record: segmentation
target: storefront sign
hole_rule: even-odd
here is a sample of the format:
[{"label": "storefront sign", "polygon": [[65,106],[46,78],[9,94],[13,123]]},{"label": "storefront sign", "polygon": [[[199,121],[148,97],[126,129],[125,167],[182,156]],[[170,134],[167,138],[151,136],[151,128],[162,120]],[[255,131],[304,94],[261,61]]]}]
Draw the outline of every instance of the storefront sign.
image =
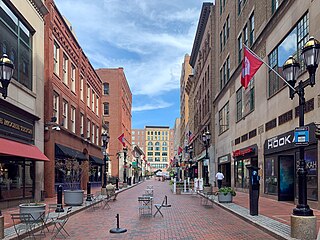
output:
[{"label": "storefront sign", "polygon": [[9,115],[3,112],[0,112],[0,132],[1,132],[5,134],[10,133],[11,136],[15,136],[17,138],[23,139],[25,140],[32,141],[34,132],[33,131],[33,125],[14,116]]},{"label": "storefront sign", "polygon": [[219,157],[218,160],[218,164],[221,164],[226,163],[230,161],[230,157],[229,156],[231,155],[224,155],[226,156]]},{"label": "storefront sign", "polygon": [[[282,151],[291,149],[296,147],[294,143],[295,143],[294,131],[293,130],[277,136],[276,136],[266,140],[264,144],[264,150],[265,154],[269,154]],[[314,135],[315,134],[309,134],[308,139],[308,140],[310,144],[318,142],[317,141],[317,140]],[[315,130],[315,126],[313,123],[308,125],[308,126],[310,133],[314,132]],[[307,138],[303,139],[306,140],[306,139]]]},{"label": "storefront sign", "polygon": [[233,157],[245,156],[246,155],[251,153],[255,153],[254,152],[255,149],[251,147],[249,147],[247,148],[234,151],[233,152]]}]

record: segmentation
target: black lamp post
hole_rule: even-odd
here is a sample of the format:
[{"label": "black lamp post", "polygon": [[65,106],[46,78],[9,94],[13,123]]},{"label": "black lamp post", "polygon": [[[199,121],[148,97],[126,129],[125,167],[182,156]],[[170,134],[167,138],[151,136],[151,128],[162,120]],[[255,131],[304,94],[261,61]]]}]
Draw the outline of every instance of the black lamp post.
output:
[{"label": "black lamp post", "polygon": [[[306,67],[309,73],[309,79],[304,81],[300,81],[297,86],[295,86],[298,75],[300,65],[291,55],[288,59],[283,66],[283,72],[284,76],[288,82],[292,86],[289,90],[290,98],[293,99],[296,93],[299,97],[299,127],[304,127],[304,109],[305,105],[304,88],[310,85],[312,88],[315,83],[315,73],[318,66],[319,60],[319,56],[320,44],[317,40],[312,37],[310,37],[308,41],[304,46],[301,54],[304,61]],[[305,153],[304,144],[299,147],[299,164],[297,172],[298,176],[298,204],[294,210],[293,208],[293,215],[300,216],[313,216],[313,211],[309,207],[307,203],[307,174],[306,163],[304,157]]]},{"label": "black lamp post", "polygon": [[109,161],[107,154],[107,149],[110,137],[108,133],[109,132],[104,131],[101,136],[103,144],[102,148],[104,157],[104,168],[103,183],[102,188],[106,188],[107,182],[108,166],[108,159]]},{"label": "black lamp post", "polygon": [[1,92],[4,99],[7,97],[7,92],[8,86],[13,75],[14,68],[14,64],[12,62],[5,53],[0,59],[0,79],[2,87],[0,87],[0,94]]},{"label": "black lamp post", "polygon": [[126,177],[127,179],[126,173],[127,163],[126,158],[127,160],[127,152],[128,150],[126,146],[124,149],[123,147],[124,158],[124,162],[123,177],[123,183],[127,183]]},{"label": "black lamp post", "polygon": [[191,144],[188,148],[189,155],[189,159],[188,164],[189,164],[188,169],[188,177],[192,178],[192,167],[193,161],[192,157],[193,159],[192,153],[193,155],[193,147]]},{"label": "black lamp post", "polygon": [[208,167],[209,157],[208,152],[208,148],[211,137],[211,135],[209,131],[208,131],[204,133],[203,132],[202,139],[205,146],[205,155],[206,167],[203,160],[203,169],[204,181],[204,185],[209,185]]}]

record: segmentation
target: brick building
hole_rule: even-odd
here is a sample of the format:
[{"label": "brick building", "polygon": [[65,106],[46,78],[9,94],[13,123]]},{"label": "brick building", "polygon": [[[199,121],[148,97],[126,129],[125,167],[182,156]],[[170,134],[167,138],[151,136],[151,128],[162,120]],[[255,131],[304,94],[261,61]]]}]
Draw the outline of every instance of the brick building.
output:
[{"label": "brick building", "polygon": [[44,67],[45,71],[45,132],[44,136],[45,146],[45,154],[51,160],[45,164],[45,189],[49,197],[53,197],[56,185],[61,184],[67,189],[71,171],[68,167],[68,162],[80,164],[82,170],[81,179],[77,187],[82,189],[86,189],[86,184],[89,180],[98,185],[101,185],[102,167],[103,163],[101,149],[101,109],[102,83],[79,44],[69,22],[62,16],[53,0],[47,0],[45,3],[50,13],[45,17],[45,61]]},{"label": "brick building", "polygon": [[[122,182],[123,179],[124,165],[124,155],[123,146],[118,139],[119,136],[124,133],[124,138],[127,149],[127,161],[132,159],[131,128],[131,121],[132,117],[131,113],[132,105],[132,94],[125,75],[123,68],[108,69],[105,68],[101,69],[96,69],[96,71],[103,83],[103,93],[101,102],[102,108],[102,114],[103,128],[109,133],[110,137],[109,145],[108,149],[110,161],[109,174],[113,177],[119,177]],[[126,177],[129,177],[129,170]]]}]

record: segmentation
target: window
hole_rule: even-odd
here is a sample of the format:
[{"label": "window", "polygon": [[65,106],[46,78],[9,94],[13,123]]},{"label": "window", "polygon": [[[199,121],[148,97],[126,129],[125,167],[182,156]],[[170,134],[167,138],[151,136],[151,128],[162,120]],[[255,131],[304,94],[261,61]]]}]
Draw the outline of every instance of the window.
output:
[{"label": "window", "polygon": [[236,107],[237,111],[236,120],[239,121],[242,117],[242,88],[243,90],[242,86],[236,93]]},{"label": "window", "polygon": [[84,136],[84,114],[82,113],[80,113],[80,135],[83,136]]},{"label": "window", "polygon": [[229,129],[229,103],[227,103],[219,112],[219,134],[220,134],[224,132]]},{"label": "window", "polygon": [[229,81],[230,75],[230,60],[229,55],[226,61],[226,70],[227,68],[226,80]]},{"label": "window", "polygon": [[92,108],[91,106],[92,111],[95,111],[95,93],[92,89]]},{"label": "window", "polygon": [[105,83],[103,84],[104,90],[104,95],[109,95],[109,83]]},{"label": "window", "polygon": [[99,105],[100,107],[99,102],[99,98],[97,94],[96,96],[96,111],[95,111],[98,116],[99,114]]},{"label": "window", "polygon": [[100,136],[99,131],[99,126],[97,126],[96,129],[96,142],[97,146],[99,142],[99,134]]},{"label": "window", "polygon": [[250,46],[252,46],[255,40],[255,35],[254,30],[255,26],[253,25],[255,25],[254,20],[254,15],[253,13],[249,19],[250,27]]},{"label": "window", "polygon": [[92,123],[92,135],[91,140],[94,144],[95,138],[95,131],[96,127],[94,123]]},{"label": "window", "polygon": [[222,13],[223,8],[222,4],[222,0],[220,0],[220,16]]},{"label": "window", "polygon": [[66,55],[64,53],[63,56],[63,83],[67,85],[68,87],[68,59]]},{"label": "window", "polygon": [[279,0],[272,0],[272,14],[278,9],[279,5]]},{"label": "window", "polygon": [[68,103],[65,99],[63,102],[63,125],[67,130],[68,126]]},{"label": "window", "polygon": [[[276,71],[282,74],[282,71],[279,71],[284,63],[288,58],[291,55],[299,61],[302,69],[305,69],[304,64],[300,56],[301,50],[303,46],[307,41],[309,36],[309,22],[308,13],[303,16],[292,30],[286,37],[268,56],[269,65]],[[269,70],[269,84],[268,88],[269,92],[268,93],[269,97],[277,93],[285,84],[275,73]]]},{"label": "window", "polygon": [[90,136],[91,130],[90,132],[91,128],[91,122],[88,118],[87,121],[87,139],[90,140]]},{"label": "window", "polygon": [[238,63],[240,64],[242,60],[242,46],[243,48],[242,43],[242,36],[240,33],[240,36],[238,38]]},{"label": "window", "polygon": [[222,51],[223,47],[223,43],[222,34],[222,30],[220,33],[220,53]]},{"label": "window", "polygon": [[12,12],[2,0],[0,0],[0,47],[0,56],[6,53],[12,61],[15,67],[15,70],[13,74],[13,78],[32,91],[32,61],[33,57],[32,48],[32,34],[28,28],[21,22],[19,17]]},{"label": "window", "polygon": [[80,81],[80,98],[83,102],[84,98],[84,81],[83,76],[81,76]]},{"label": "window", "polygon": [[59,123],[59,95],[55,92],[54,91],[53,98],[53,116],[57,118],[57,119]]},{"label": "window", "polygon": [[228,14],[227,21],[227,40],[229,38],[230,30],[230,18]]},{"label": "window", "polygon": [[71,131],[75,133],[75,117],[76,111],[75,107],[72,106],[71,109],[71,120],[70,118],[71,122]]},{"label": "window", "polygon": [[227,30],[226,29],[226,22],[223,27],[223,41],[225,46],[227,38],[226,34]]},{"label": "window", "polygon": [[104,110],[104,115],[109,115],[109,104],[110,103],[106,102],[104,104],[103,102]]},{"label": "window", "polygon": [[242,4],[242,0],[238,0],[238,15],[240,15],[241,11]]},{"label": "window", "polygon": [[58,75],[59,77],[59,52],[60,48],[58,44],[54,41],[54,73]]},{"label": "window", "polygon": [[87,85],[87,107],[90,107],[90,98],[91,90],[90,85]]},{"label": "window", "polygon": [[246,46],[248,46],[248,30],[247,25],[246,25],[243,30],[243,41]]},{"label": "window", "polygon": [[75,86],[76,84],[75,85],[76,77],[76,69],[74,65],[72,63],[71,65],[71,91],[75,93]]}]

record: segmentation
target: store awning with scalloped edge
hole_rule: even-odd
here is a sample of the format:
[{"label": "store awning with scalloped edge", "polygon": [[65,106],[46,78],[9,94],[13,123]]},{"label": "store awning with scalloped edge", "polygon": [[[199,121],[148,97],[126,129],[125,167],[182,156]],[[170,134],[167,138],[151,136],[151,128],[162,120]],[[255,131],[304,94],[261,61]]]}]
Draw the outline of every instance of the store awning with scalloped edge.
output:
[{"label": "store awning with scalloped edge", "polygon": [[69,158],[81,160],[87,160],[86,155],[81,152],[77,150],[70,148],[60,144],[55,144],[55,156],[56,158],[60,158],[64,159],[65,158]]},{"label": "store awning with scalloped edge", "polygon": [[90,161],[99,165],[104,165],[104,161],[101,159],[97,157],[93,156],[90,155],[89,158]]},{"label": "store awning with scalloped edge", "polygon": [[2,138],[0,138],[0,155],[16,156],[42,161],[50,161],[39,149],[37,146],[18,142]]}]

